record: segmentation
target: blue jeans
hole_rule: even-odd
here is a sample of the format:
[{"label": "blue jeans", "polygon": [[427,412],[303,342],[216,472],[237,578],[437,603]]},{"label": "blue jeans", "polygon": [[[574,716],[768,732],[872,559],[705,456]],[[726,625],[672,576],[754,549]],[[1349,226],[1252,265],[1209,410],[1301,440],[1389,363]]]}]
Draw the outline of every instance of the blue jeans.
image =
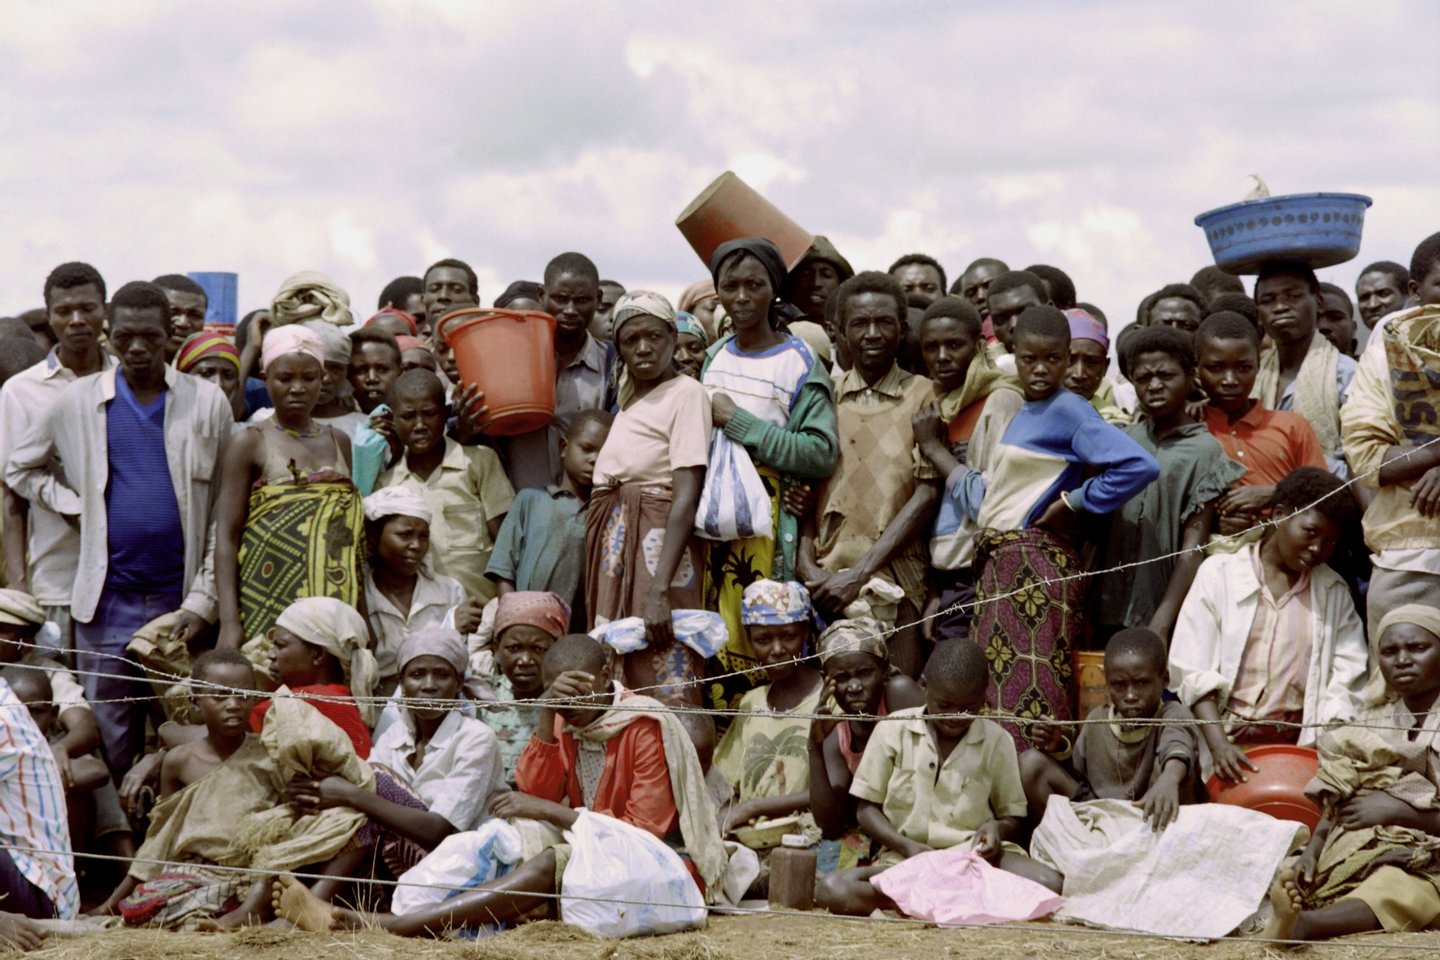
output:
[{"label": "blue jeans", "polygon": [[126,646],[140,627],[158,617],[178,609],[182,599],[181,594],[146,594],[118,592],[106,589],[100,597],[94,617],[89,623],[74,624],[77,669],[87,698],[91,703],[101,738],[101,751],[116,785],[143,752],[147,717],[154,717],[157,728],[165,717],[138,665],[126,661]]}]

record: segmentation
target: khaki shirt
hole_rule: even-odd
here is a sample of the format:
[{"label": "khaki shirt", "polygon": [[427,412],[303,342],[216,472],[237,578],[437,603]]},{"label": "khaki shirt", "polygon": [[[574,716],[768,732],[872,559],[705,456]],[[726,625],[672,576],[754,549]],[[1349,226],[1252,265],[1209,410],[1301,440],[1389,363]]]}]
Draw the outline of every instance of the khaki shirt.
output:
[{"label": "khaki shirt", "polygon": [[[92,621],[107,577],[109,556],[106,499],[108,477],[107,404],[115,399],[118,367],[77,380],[62,392],[44,417],[34,420],[15,444],[5,468],[4,483],[25,499],[40,503],[61,516],[78,520],[80,543],[79,560],[70,601],[73,619],[84,624]],[[221,467],[234,423],[228,399],[210,382],[180,373],[167,365],[164,422],[166,459],[178,505],[184,539],[184,574],[187,591],[181,607],[210,622],[215,619],[217,605],[214,578],[214,502],[218,494]]]},{"label": "khaki shirt", "polygon": [[514,492],[496,453],[487,447],[466,447],[447,437],[443,461],[425,480],[411,472],[404,457],[380,477],[379,487],[395,486],[411,490],[425,501],[432,515],[430,526],[431,556],[436,571],[457,580],[468,596],[487,602],[495,597],[496,584],[484,575],[494,547],[486,525],[490,520],[502,517],[508,512],[514,499]]},{"label": "khaki shirt", "polygon": [[998,724],[977,718],[944,762],[940,763],[935,740],[919,706],[894,712],[890,719],[877,722],[852,783],[850,794],[880,805],[891,825],[908,839],[941,849],[969,842],[977,830],[992,819],[1026,816],[1027,806],[1013,740]]}]

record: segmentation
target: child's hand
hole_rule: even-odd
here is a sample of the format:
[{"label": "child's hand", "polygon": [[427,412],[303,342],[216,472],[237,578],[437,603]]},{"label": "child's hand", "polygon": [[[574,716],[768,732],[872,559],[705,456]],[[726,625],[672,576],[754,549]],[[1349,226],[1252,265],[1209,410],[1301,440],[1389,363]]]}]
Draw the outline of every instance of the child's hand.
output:
[{"label": "child's hand", "polygon": [[916,444],[923,448],[931,444],[944,444],[946,439],[946,430],[937,405],[934,400],[930,400],[912,416],[912,431]]},{"label": "child's hand", "polygon": [[1026,732],[1026,736],[1038,751],[1054,756],[1061,753],[1065,747],[1066,733],[1067,729],[1066,725],[1056,722],[1030,724]]},{"label": "child's hand", "polygon": [[369,416],[368,427],[386,440],[388,452],[388,462],[395,463],[404,453],[404,444],[395,428],[392,411],[386,406],[382,406]]},{"label": "child's hand", "polygon": [[1348,830],[1356,830],[1368,827],[1391,826],[1408,826],[1416,811],[1408,804],[1382,791],[1365,791],[1351,797],[1338,806],[1337,821]]},{"label": "child's hand", "polygon": [[484,400],[484,393],[472,383],[461,383],[454,397],[454,404],[457,418],[456,427],[457,440],[462,443],[467,443],[480,433],[479,425],[489,412]]},{"label": "child's hand", "polygon": [[137,815],[141,792],[146,788],[158,785],[160,769],[164,754],[160,751],[146,755],[134,765],[124,777],[120,789],[120,800],[123,808],[127,815],[133,818]]},{"label": "child's hand", "polygon": [[482,621],[484,605],[479,599],[469,598],[455,608],[455,628],[462,636],[474,633],[479,627]]},{"label": "child's hand", "polygon": [[922,638],[933,643],[935,639],[934,635],[936,620],[941,611],[941,601],[938,593],[931,591],[928,595],[921,617],[920,625]]},{"label": "child's hand", "polygon": [[738,801],[729,805],[725,810],[722,825],[722,836],[729,835],[737,827],[742,826],[756,819],[756,815],[752,812],[748,802]]},{"label": "child's hand", "polygon": [[1216,506],[1222,515],[1244,514],[1257,515],[1268,507],[1274,492],[1274,487],[1269,485],[1250,485],[1232,489],[1221,498]]},{"label": "child's hand", "polygon": [[568,706],[574,701],[593,695],[595,676],[585,671],[569,670],[560,674],[545,691],[542,697],[547,702],[545,706],[551,709]]},{"label": "child's hand", "polygon": [[1142,808],[1144,818],[1154,832],[1158,833],[1177,818],[1179,802],[1178,788],[1174,781],[1166,777],[1161,777],[1140,800],[1134,802],[1135,806]]},{"label": "child's hand", "polygon": [[934,850],[932,846],[916,841],[906,840],[904,848],[899,851],[906,859]]},{"label": "child's hand", "polygon": [[1003,851],[999,825],[997,821],[991,819],[976,831],[973,842],[973,848],[977,854],[993,865],[999,859]]},{"label": "child's hand", "polygon": [[1032,526],[1044,530],[1061,539],[1068,540],[1073,537],[1075,512],[1058,498],[1033,522]]},{"label": "child's hand", "polygon": [[1293,866],[1297,885],[1302,889],[1309,887],[1315,879],[1318,859],[1318,852],[1307,845]]},{"label": "child's hand", "polygon": [[1212,758],[1215,772],[1223,780],[1229,782],[1244,782],[1249,779],[1245,776],[1246,771],[1257,772],[1259,768],[1251,761],[1242,749],[1227,739],[1224,743],[1212,746]]},{"label": "child's hand", "polygon": [[52,754],[59,770],[63,787],[68,791],[74,784],[74,779],[71,767],[71,759],[67,748],[62,742],[56,741],[51,744]]},{"label": "child's hand", "polygon": [[555,822],[558,812],[570,809],[553,802],[517,791],[508,790],[498,794],[492,801],[488,811],[491,816],[506,819],[527,819],[540,821]]}]

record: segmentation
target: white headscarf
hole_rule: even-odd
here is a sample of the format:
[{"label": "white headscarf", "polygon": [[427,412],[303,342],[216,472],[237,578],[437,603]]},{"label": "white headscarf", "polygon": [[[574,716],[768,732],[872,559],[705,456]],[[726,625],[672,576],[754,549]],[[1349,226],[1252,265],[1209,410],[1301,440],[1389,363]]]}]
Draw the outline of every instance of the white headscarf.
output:
[{"label": "white headscarf", "polygon": [[375,718],[374,705],[371,701],[379,674],[377,662],[368,647],[369,631],[364,618],[351,606],[338,599],[325,597],[310,597],[294,601],[277,617],[275,625],[293,634],[304,642],[321,648],[334,655],[341,665],[353,697],[367,726],[373,725]]},{"label": "white headscarf", "polygon": [[280,357],[291,354],[299,354],[312,357],[323,367],[325,356],[323,344],[318,334],[302,326],[292,325],[273,327],[265,332],[261,347],[261,358],[262,370],[268,371],[274,361]]},{"label": "white headscarf", "polygon": [[418,518],[430,524],[432,515],[428,506],[420,496],[409,489],[396,486],[380,488],[363,499],[364,514],[367,521],[378,521],[390,516],[408,516]]}]

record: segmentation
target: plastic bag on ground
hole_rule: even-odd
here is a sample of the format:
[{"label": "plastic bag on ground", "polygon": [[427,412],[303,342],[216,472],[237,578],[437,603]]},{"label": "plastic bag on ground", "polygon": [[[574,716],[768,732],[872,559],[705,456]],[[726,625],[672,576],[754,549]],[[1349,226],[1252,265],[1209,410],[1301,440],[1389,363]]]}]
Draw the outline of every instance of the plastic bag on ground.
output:
[{"label": "plastic bag on ground", "polygon": [[520,832],[506,820],[492,818],[486,821],[476,830],[451,834],[417,864],[401,876],[392,894],[393,913],[402,914],[444,901],[458,894],[509,872],[510,868],[522,858],[522,838]]},{"label": "plastic bag on ground", "polygon": [[1039,919],[1054,912],[1063,904],[1063,898],[1040,884],[992,866],[968,846],[958,846],[922,853],[872,877],[870,882],[880,892],[891,899],[905,915],[942,925],[992,924]]},{"label": "plastic bag on ground", "polygon": [[662,934],[704,928],[707,914],[704,898],[680,855],[655,836],[623,821],[581,809],[573,826],[564,835],[572,850],[562,876],[560,908],[562,920],[603,938]]},{"label": "plastic bag on ground", "polygon": [[705,481],[700,496],[695,522],[695,534],[702,538],[720,541],[773,536],[773,519],[771,515],[771,498],[746,449],[728,438],[721,429],[713,430]]}]

